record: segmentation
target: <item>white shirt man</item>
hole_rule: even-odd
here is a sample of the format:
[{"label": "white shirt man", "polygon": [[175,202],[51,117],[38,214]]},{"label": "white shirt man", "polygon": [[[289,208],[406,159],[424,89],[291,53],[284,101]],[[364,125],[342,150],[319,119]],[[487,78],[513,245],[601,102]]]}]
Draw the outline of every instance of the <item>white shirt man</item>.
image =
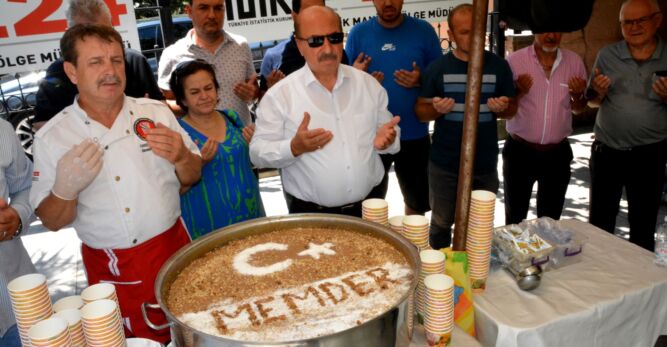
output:
[{"label": "white shirt man", "polygon": [[[251,160],[257,167],[276,167],[282,169],[282,178],[285,192],[296,200],[300,206],[288,205],[290,212],[326,212],[360,215],[359,203],[382,178],[384,172],[379,153],[396,153],[400,148],[400,143],[394,139],[401,130],[396,126],[400,117],[392,117],[387,108],[387,93],[372,76],[348,66],[339,65],[342,52],[342,35],[339,18],[330,8],[315,6],[303,10],[299,16],[300,28],[296,34],[300,51],[306,60],[307,64],[269,89],[259,106],[257,128],[250,145]],[[353,212],[347,213],[339,208],[349,204],[356,205]],[[320,40],[320,44],[304,42]]]}]

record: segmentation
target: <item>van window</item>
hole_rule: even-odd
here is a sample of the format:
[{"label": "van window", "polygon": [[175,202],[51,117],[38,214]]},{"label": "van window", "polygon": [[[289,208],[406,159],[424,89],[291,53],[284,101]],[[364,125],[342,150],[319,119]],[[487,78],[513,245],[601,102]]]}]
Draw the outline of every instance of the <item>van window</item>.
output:
[{"label": "van window", "polygon": [[155,46],[157,43],[156,38],[162,36],[157,34],[158,25],[151,25],[145,27],[139,28],[138,32],[140,43],[141,50],[148,50],[156,48]]}]

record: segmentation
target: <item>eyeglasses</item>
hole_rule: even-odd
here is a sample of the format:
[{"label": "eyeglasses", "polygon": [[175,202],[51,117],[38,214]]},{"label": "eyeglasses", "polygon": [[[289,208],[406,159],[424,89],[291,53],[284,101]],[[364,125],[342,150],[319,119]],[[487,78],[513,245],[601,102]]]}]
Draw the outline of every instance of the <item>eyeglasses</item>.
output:
[{"label": "eyeglasses", "polygon": [[307,42],[309,47],[314,48],[321,47],[324,43],[326,37],[330,44],[340,44],[343,42],[344,36],[343,32],[336,32],[326,35],[322,35],[314,36],[307,38],[301,38],[297,37],[297,39],[302,40]]},{"label": "eyeglasses", "polygon": [[626,20],[621,20],[620,22],[623,27],[630,28],[634,25],[642,26],[642,27],[649,21],[653,19],[655,15],[659,14],[661,12],[655,12],[653,13],[636,19]]}]

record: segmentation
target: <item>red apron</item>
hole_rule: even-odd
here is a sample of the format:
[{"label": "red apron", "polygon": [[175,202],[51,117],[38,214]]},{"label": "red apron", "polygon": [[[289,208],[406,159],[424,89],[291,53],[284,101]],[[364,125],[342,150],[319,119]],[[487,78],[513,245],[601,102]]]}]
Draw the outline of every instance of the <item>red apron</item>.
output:
[{"label": "red apron", "polygon": [[[115,286],[125,327],[125,333],[127,337],[142,337],[165,343],[170,340],[169,328],[162,331],[156,331],[148,327],[144,322],[141,311],[141,305],[145,302],[156,303],[154,288],[155,279],[161,267],[171,255],[190,242],[190,237],[180,218],[173,226],[164,232],[137,246],[127,249],[94,249],[82,243],[82,259],[87,275],[89,285],[105,282],[111,283]],[[148,310],[149,319],[156,324],[166,324],[166,319],[162,313],[154,310]]]}]

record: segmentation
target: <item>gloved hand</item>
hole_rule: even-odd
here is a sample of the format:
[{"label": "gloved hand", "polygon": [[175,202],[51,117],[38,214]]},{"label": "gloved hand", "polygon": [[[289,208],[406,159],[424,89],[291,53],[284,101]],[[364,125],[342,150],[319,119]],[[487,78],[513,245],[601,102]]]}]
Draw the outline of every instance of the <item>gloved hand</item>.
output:
[{"label": "gloved hand", "polygon": [[104,153],[100,146],[89,139],[85,139],[79,144],[74,146],[59,159],[57,165],[55,182],[51,192],[56,196],[64,200],[73,200],[77,198],[79,193],[87,187],[95,178],[99,173],[103,165],[102,157]]}]

